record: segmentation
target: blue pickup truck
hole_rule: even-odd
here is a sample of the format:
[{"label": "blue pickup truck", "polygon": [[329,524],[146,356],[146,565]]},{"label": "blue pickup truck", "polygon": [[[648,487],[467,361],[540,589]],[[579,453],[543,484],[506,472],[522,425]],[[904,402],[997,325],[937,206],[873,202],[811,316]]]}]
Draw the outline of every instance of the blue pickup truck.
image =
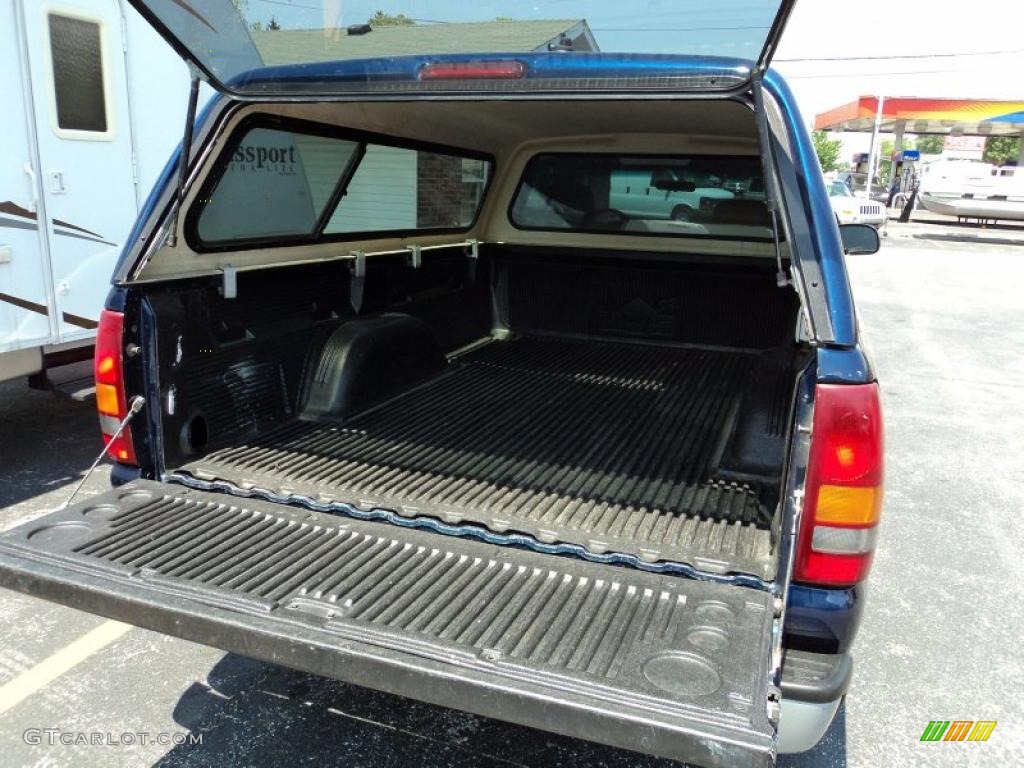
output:
[{"label": "blue pickup truck", "polygon": [[[270,28],[257,16],[263,4],[212,0],[130,0],[187,61],[195,75],[183,139],[127,240],[98,330],[95,369],[100,426],[114,465],[112,490],[0,536],[0,585],[147,628],[371,688],[618,747],[707,766],[771,766],[779,753],[807,750],[824,735],[851,681],[851,655],[881,511],[883,448],[878,384],[861,344],[843,256],[879,248],[873,228],[837,225],[804,122],[785,83],[768,65],[793,4],[787,0],[680,2],[667,9],[632,0],[532,6],[527,18],[494,20],[453,2],[402,2],[369,25],[341,16],[336,3],[307,0],[304,18],[282,5]],[[666,199],[704,189],[692,216],[619,205],[614,186],[636,178]],[[200,79],[219,93],[197,116]],[[537,21],[578,11],[576,20]]]}]

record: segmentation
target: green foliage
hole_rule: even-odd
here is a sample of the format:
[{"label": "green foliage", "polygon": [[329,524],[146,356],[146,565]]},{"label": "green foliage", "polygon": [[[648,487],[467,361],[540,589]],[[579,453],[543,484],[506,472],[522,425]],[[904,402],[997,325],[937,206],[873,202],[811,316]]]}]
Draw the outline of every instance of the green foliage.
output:
[{"label": "green foliage", "polygon": [[919,135],[916,139],[916,148],[923,154],[934,155],[938,155],[942,153],[945,141],[945,137],[941,135],[932,135]]},{"label": "green foliage", "polygon": [[369,24],[374,27],[381,26],[406,26],[415,24],[414,20],[402,14],[392,15],[379,10],[369,20]]},{"label": "green foliage", "polygon": [[842,170],[845,166],[840,159],[842,148],[842,141],[838,139],[831,139],[826,131],[815,131],[812,135],[812,142],[823,172]]},{"label": "green foliage", "polygon": [[1004,165],[1019,158],[1021,138],[1005,136],[987,138],[983,156],[983,161],[999,165]]},{"label": "green foliage", "polygon": [[250,23],[249,26],[250,30],[255,32],[276,31],[282,29],[281,25],[277,22],[275,17],[273,15],[270,20],[265,24],[257,20]]}]

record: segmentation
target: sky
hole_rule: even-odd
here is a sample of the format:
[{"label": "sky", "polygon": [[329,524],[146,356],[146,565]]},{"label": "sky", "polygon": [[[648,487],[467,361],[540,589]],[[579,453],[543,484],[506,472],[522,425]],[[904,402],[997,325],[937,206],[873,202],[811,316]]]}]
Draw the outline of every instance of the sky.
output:
[{"label": "sky", "polygon": [[[941,0],[799,0],[774,60],[794,90],[805,120],[812,123],[815,114],[866,95],[1016,99],[1024,101],[1024,0],[973,0],[955,3]],[[426,21],[490,21],[497,17],[587,19],[602,50],[707,53],[755,57],[780,0],[472,0],[246,0],[249,19],[269,19],[272,14],[287,27],[344,25],[367,20],[377,9]]]},{"label": "sky", "polygon": [[[1024,4],[1019,0],[977,0],[955,3],[938,0],[799,0],[776,55],[776,68],[783,73],[795,92],[805,120],[812,121],[815,114],[868,95],[1024,100]],[[865,134],[860,141],[862,148],[851,151],[866,151],[869,138]],[[908,58],[856,59],[847,57],[882,57],[903,56]],[[822,58],[843,58],[838,61],[802,60]]]}]

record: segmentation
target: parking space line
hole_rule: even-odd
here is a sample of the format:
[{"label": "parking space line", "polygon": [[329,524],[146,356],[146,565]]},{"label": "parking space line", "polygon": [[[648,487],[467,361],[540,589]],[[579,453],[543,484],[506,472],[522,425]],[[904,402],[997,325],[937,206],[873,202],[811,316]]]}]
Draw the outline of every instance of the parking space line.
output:
[{"label": "parking space line", "polygon": [[57,678],[122,636],[131,629],[132,625],[110,620],[88,632],[29,669],[0,688],[0,715],[4,714],[26,698],[40,690]]}]

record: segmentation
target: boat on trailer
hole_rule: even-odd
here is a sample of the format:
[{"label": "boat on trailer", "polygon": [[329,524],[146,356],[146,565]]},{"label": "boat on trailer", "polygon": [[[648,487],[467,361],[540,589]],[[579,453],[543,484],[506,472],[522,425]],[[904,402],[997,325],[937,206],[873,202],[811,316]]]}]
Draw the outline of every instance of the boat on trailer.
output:
[{"label": "boat on trailer", "polygon": [[936,161],[923,166],[919,199],[926,209],[934,213],[956,217],[961,221],[975,219],[985,223],[1003,220],[1024,221],[1024,172],[1013,166],[999,168],[991,164],[971,161]]}]

